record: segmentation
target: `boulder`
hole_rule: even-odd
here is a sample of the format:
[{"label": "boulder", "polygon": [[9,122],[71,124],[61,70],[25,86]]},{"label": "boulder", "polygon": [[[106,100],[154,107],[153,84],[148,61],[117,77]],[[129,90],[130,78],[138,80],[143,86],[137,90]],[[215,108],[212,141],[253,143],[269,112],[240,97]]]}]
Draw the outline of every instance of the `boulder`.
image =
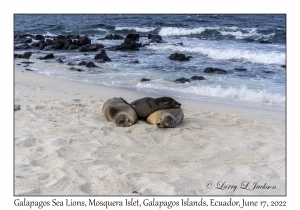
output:
[{"label": "boulder", "polygon": [[80,37],[78,41],[79,41],[79,45],[81,46],[84,45],[91,44],[91,40],[87,37],[89,36],[82,36],[84,37]]},{"label": "boulder", "polygon": [[150,81],[152,80],[146,78],[142,78],[141,81],[141,82]]},{"label": "boulder", "polygon": [[27,52],[23,53],[24,54],[20,57],[22,58],[29,59],[32,54],[32,52]]},{"label": "boulder", "polygon": [[148,34],[148,39],[151,39],[150,42],[161,43],[165,42],[163,41],[161,36],[160,35],[156,35]]},{"label": "boulder", "polygon": [[69,45],[69,46],[67,50],[74,50],[79,49],[79,46],[74,44],[73,44]]},{"label": "boulder", "polygon": [[124,51],[131,50],[139,50],[139,47],[143,46],[139,43],[136,43],[135,41],[131,39],[125,38],[124,43],[123,43],[115,48],[117,49],[115,50],[120,50]]},{"label": "boulder", "polygon": [[207,68],[202,72],[207,73],[213,73],[222,74],[226,74],[229,73],[225,70],[217,68],[209,67]]},{"label": "boulder", "polygon": [[73,41],[70,39],[66,39],[65,43],[62,49],[66,50],[70,47],[69,46],[73,44]]},{"label": "boulder", "polygon": [[33,39],[38,40],[44,40],[46,38],[42,35],[37,35],[33,37],[35,38]]},{"label": "boulder", "polygon": [[44,60],[49,59],[53,59],[54,57],[53,53],[48,54],[46,56],[40,57],[39,58],[39,59]]},{"label": "boulder", "polygon": [[191,80],[204,80],[206,79],[202,76],[194,76],[189,79]]},{"label": "boulder", "polygon": [[77,64],[79,65],[86,65],[87,64],[86,61],[82,61]]},{"label": "boulder", "polygon": [[177,79],[173,82],[180,83],[190,82],[190,80],[183,77],[178,79]]},{"label": "boulder", "polygon": [[95,56],[95,60],[101,60],[103,62],[108,62],[112,60],[106,55],[106,54],[105,50],[102,49],[100,53]]},{"label": "boulder", "polygon": [[169,58],[171,60],[184,61],[188,61],[189,59],[190,58],[184,55],[185,54],[180,54],[176,52],[176,53],[170,55]]},{"label": "boulder", "polygon": [[115,34],[111,34],[107,35],[104,39],[113,40],[122,40],[125,38],[123,36]]},{"label": "boulder", "polygon": [[[37,47],[41,50],[45,50],[43,49],[48,45],[44,42],[42,43]],[[53,48],[53,45],[52,46]]]},{"label": "boulder", "polygon": [[68,40],[65,36],[61,35],[58,36],[53,39],[53,45],[54,49],[63,49],[65,44],[66,44],[67,40]]},{"label": "boulder", "polygon": [[84,52],[93,51],[97,51],[97,50],[105,47],[101,44],[89,44],[87,45],[86,45],[79,47],[79,52]]},{"label": "boulder", "polygon": [[88,62],[86,65],[86,67],[98,67],[92,62]]},{"label": "boulder", "polygon": [[140,38],[139,34],[129,34],[125,37],[125,41],[127,39],[134,41],[139,41],[139,36]]},{"label": "boulder", "polygon": [[53,45],[53,40],[49,39],[46,39],[45,42],[47,45]]},{"label": "boulder", "polygon": [[22,54],[14,54],[14,58],[21,58],[22,56]]}]

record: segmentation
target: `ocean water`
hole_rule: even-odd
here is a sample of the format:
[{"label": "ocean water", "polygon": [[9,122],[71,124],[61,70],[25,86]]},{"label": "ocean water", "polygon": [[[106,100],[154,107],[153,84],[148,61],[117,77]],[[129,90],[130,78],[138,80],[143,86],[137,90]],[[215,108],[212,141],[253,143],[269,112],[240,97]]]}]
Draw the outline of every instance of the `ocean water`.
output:
[{"label": "ocean water", "polygon": [[[35,62],[27,67],[42,74],[83,82],[98,84],[150,92],[171,96],[201,100],[215,101],[240,105],[266,105],[270,107],[285,107],[286,97],[286,15],[280,14],[249,14],[245,15],[237,14],[185,14],[168,15],[148,14],[143,15],[115,14],[100,14],[84,15],[74,14],[62,15],[56,14],[40,15],[15,14],[14,19],[14,35],[29,34],[34,35],[38,34],[51,36],[72,34],[79,35],[87,35],[92,40],[92,44],[101,43],[107,48],[121,44],[124,40],[98,40],[109,34],[116,34],[125,36],[130,33],[137,33],[141,36],[139,42],[143,44],[149,43],[147,34],[159,34],[165,43],[151,43],[137,51],[115,51],[105,50],[112,62],[99,63],[93,59],[98,52],[86,52],[58,50],[52,51],[44,51],[36,49],[14,50],[18,54],[28,51],[34,52],[28,61]],[[193,57],[188,61],[183,62],[170,60],[169,55],[176,52]],[[174,80],[182,77],[189,78],[193,76],[203,76],[205,80],[182,83],[175,83]],[[228,74],[207,74],[202,71],[208,67],[213,67],[223,69],[229,72]],[[90,68],[76,65],[83,60],[87,62],[91,61],[100,67]],[[56,58],[46,61],[36,58],[52,52]],[[70,63],[83,70],[82,72],[70,71]],[[148,78],[152,81],[141,82],[141,78]],[[272,43],[266,44],[259,43],[263,40],[267,40]],[[57,63],[57,59],[62,59],[64,63]],[[242,67],[244,71],[234,70]],[[17,58],[16,63],[22,61]]]}]

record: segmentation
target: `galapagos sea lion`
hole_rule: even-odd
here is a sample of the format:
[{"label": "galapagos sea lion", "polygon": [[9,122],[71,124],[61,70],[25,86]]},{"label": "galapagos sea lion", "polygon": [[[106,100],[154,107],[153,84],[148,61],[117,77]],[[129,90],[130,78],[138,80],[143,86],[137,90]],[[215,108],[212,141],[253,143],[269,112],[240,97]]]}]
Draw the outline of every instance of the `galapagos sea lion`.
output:
[{"label": "galapagos sea lion", "polygon": [[107,100],[104,104],[102,108],[102,111],[105,117],[108,121],[113,122],[118,126],[123,127],[128,127],[134,124],[138,120],[138,116],[135,110],[130,106],[128,102],[121,98],[112,98]]},{"label": "galapagos sea lion", "polygon": [[149,116],[152,113],[158,110],[163,109],[178,108],[182,105],[181,104],[172,98],[168,97],[164,97],[156,98],[144,97],[146,98],[142,98],[135,101],[130,104],[133,107],[140,118],[145,118]]},{"label": "galapagos sea lion", "polygon": [[156,111],[148,116],[146,121],[150,124],[156,125],[160,128],[172,128],[176,126],[182,122],[184,117],[184,116],[181,106],[180,108],[170,109],[164,109]]}]

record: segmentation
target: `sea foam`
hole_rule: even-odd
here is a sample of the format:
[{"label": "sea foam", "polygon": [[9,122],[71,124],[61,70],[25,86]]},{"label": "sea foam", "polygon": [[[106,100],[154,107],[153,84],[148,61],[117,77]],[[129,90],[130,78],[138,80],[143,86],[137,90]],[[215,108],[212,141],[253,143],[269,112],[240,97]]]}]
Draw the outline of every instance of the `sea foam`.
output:
[{"label": "sea foam", "polygon": [[137,88],[143,88],[151,90],[159,90],[172,91],[175,95],[179,97],[190,98],[204,97],[213,98],[219,98],[229,100],[242,101],[249,102],[253,102],[271,105],[276,105],[285,106],[285,96],[275,93],[271,93],[266,90],[260,90],[250,89],[244,86],[238,87],[234,87],[228,86],[230,87],[225,88],[220,85],[196,85],[178,84],[170,86],[162,82],[151,82],[145,83],[141,82],[136,85]]},{"label": "sea foam", "polygon": [[141,32],[143,33],[150,32],[156,29],[155,27],[118,27],[118,25],[115,29],[116,31],[125,30],[135,30],[137,32]]}]

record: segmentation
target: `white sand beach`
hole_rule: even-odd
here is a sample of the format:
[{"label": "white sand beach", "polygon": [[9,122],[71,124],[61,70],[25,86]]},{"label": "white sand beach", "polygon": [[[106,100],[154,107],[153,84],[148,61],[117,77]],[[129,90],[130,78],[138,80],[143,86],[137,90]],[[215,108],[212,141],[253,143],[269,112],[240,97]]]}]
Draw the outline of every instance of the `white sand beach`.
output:
[{"label": "white sand beach", "polygon": [[21,195],[286,195],[286,131],[285,112],[268,110],[263,108],[253,108],[175,98],[182,106],[185,117],[183,123],[174,128],[160,129],[141,120],[130,127],[117,127],[105,119],[102,113],[102,106],[107,99],[120,96],[129,102],[148,96],[159,97],[138,92],[70,81],[39,74],[15,67],[15,104],[20,104],[21,110],[14,112],[14,176],[14,195]]}]

